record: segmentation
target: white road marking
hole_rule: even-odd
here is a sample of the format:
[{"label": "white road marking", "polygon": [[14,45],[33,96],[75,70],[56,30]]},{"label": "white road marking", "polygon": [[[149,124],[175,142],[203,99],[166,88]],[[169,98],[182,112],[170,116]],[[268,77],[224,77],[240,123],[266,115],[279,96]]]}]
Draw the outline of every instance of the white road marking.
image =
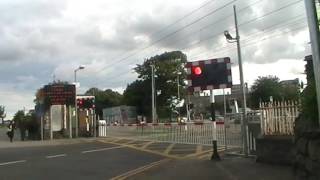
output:
[{"label": "white road marking", "polygon": [[26,160],[19,160],[17,161],[13,161],[1,163],[0,162],[0,166],[8,165],[13,164],[26,162]]},{"label": "white road marking", "polygon": [[63,157],[67,155],[65,154],[57,154],[59,155],[54,155],[46,156],[47,159],[59,157]]},{"label": "white road marking", "polygon": [[113,149],[124,148],[124,146],[117,146],[113,147],[105,148],[97,149],[82,151],[81,153],[85,154],[86,153],[97,152],[109,150]]}]

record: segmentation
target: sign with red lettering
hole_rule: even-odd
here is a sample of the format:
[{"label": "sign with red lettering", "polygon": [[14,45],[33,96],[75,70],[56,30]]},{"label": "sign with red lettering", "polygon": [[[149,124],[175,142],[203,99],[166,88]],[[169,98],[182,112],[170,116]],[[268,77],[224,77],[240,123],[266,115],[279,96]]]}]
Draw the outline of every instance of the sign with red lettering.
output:
[{"label": "sign with red lettering", "polygon": [[44,86],[44,96],[46,97],[47,101],[50,105],[74,105],[75,103],[75,85],[62,85],[58,84],[60,85],[48,85]]}]

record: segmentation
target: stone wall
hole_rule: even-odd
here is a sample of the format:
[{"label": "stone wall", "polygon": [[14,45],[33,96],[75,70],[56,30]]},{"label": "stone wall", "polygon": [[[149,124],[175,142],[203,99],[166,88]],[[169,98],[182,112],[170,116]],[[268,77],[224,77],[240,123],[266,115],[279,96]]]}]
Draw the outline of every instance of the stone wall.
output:
[{"label": "stone wall", "polygon": [[296,147],[296,154],[295,158],[294,167],[295,172],[298,179],[309,180],[319,180],[320,178],[320,130],[314,130],[307,132],[301,133],[299,137],[296,137],[295,145]]},{"label": "stone wall", "polygon": [[294,143],[293,136],[264,136],[256,139],[256,161],[259,162],[275,164],[282,165],[290,165],[293,163],[294,155]]}]

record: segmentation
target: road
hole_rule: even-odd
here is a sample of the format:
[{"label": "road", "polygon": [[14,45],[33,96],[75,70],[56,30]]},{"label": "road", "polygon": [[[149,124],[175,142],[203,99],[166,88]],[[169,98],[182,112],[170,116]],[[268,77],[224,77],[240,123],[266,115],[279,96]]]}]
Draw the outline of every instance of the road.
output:
[{"label": "road", "polygon": [[0,149],[0,169],[1,179],[5,180],[18,179],[32,180],[41,179],[53,180],[62,179],[109,179],[116,176],[151,163],[164,159],[162,156],[148,153],[132,149],[124,148],[120,146],[97,142],[92,142],[88,143],[84,143],[55,146],[33,147],[7,148]]},{"label": "road", "polygon": [[[39,179],[54,180],[75,179],[79,180],[86,179],[193,179],[219,179],[223,180],[248,179],[277,179],[281,180],[292,179],[289,169],[285,167],[263,166],[257,165],[252,161],[247,159],[244,161],[238,158],[231,160],[227,158],[220,163],[210,161],[211,150],[207,147],[196,145],[177,144],[132,140],[117,138],[99,138],[88,140],[80,140],[76,143],[64,144],[57,145],[57,142],[50,145],[46,145],[47,142],[39,143],[35,146],[24,147],[23,143],[19,144],[15,147],[7,148],[0,148],[0,180],[22,179],[27,180],[35,180]],[[65,143],[66,141],[60,141]]]}]

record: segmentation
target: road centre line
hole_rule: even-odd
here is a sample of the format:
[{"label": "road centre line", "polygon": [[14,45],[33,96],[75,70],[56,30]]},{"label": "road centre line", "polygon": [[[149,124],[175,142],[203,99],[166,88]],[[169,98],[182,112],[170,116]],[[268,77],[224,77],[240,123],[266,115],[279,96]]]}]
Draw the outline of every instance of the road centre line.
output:
[{"label": "road centre line", "polygon": [[26,160],[19,160],[17,161],[13,161],[1,163],[0,162],[0,166],[3,166],[13,164],[26,162]]},{"label": "road centre line", "polygon": [[117,146],[113,147],[105,148],[97,149],[82,151],[81,153],[85,154],[86,153],[98,152],[103,151],[109,150],[113,149],[124,148],[124,146]]},{"label": "road centre line", "polygon": [[59,157],[63,157],[67,155],[65,154],[56,154],[58,155],[54,155],[46,156],[47,159],[55,158]]}]

